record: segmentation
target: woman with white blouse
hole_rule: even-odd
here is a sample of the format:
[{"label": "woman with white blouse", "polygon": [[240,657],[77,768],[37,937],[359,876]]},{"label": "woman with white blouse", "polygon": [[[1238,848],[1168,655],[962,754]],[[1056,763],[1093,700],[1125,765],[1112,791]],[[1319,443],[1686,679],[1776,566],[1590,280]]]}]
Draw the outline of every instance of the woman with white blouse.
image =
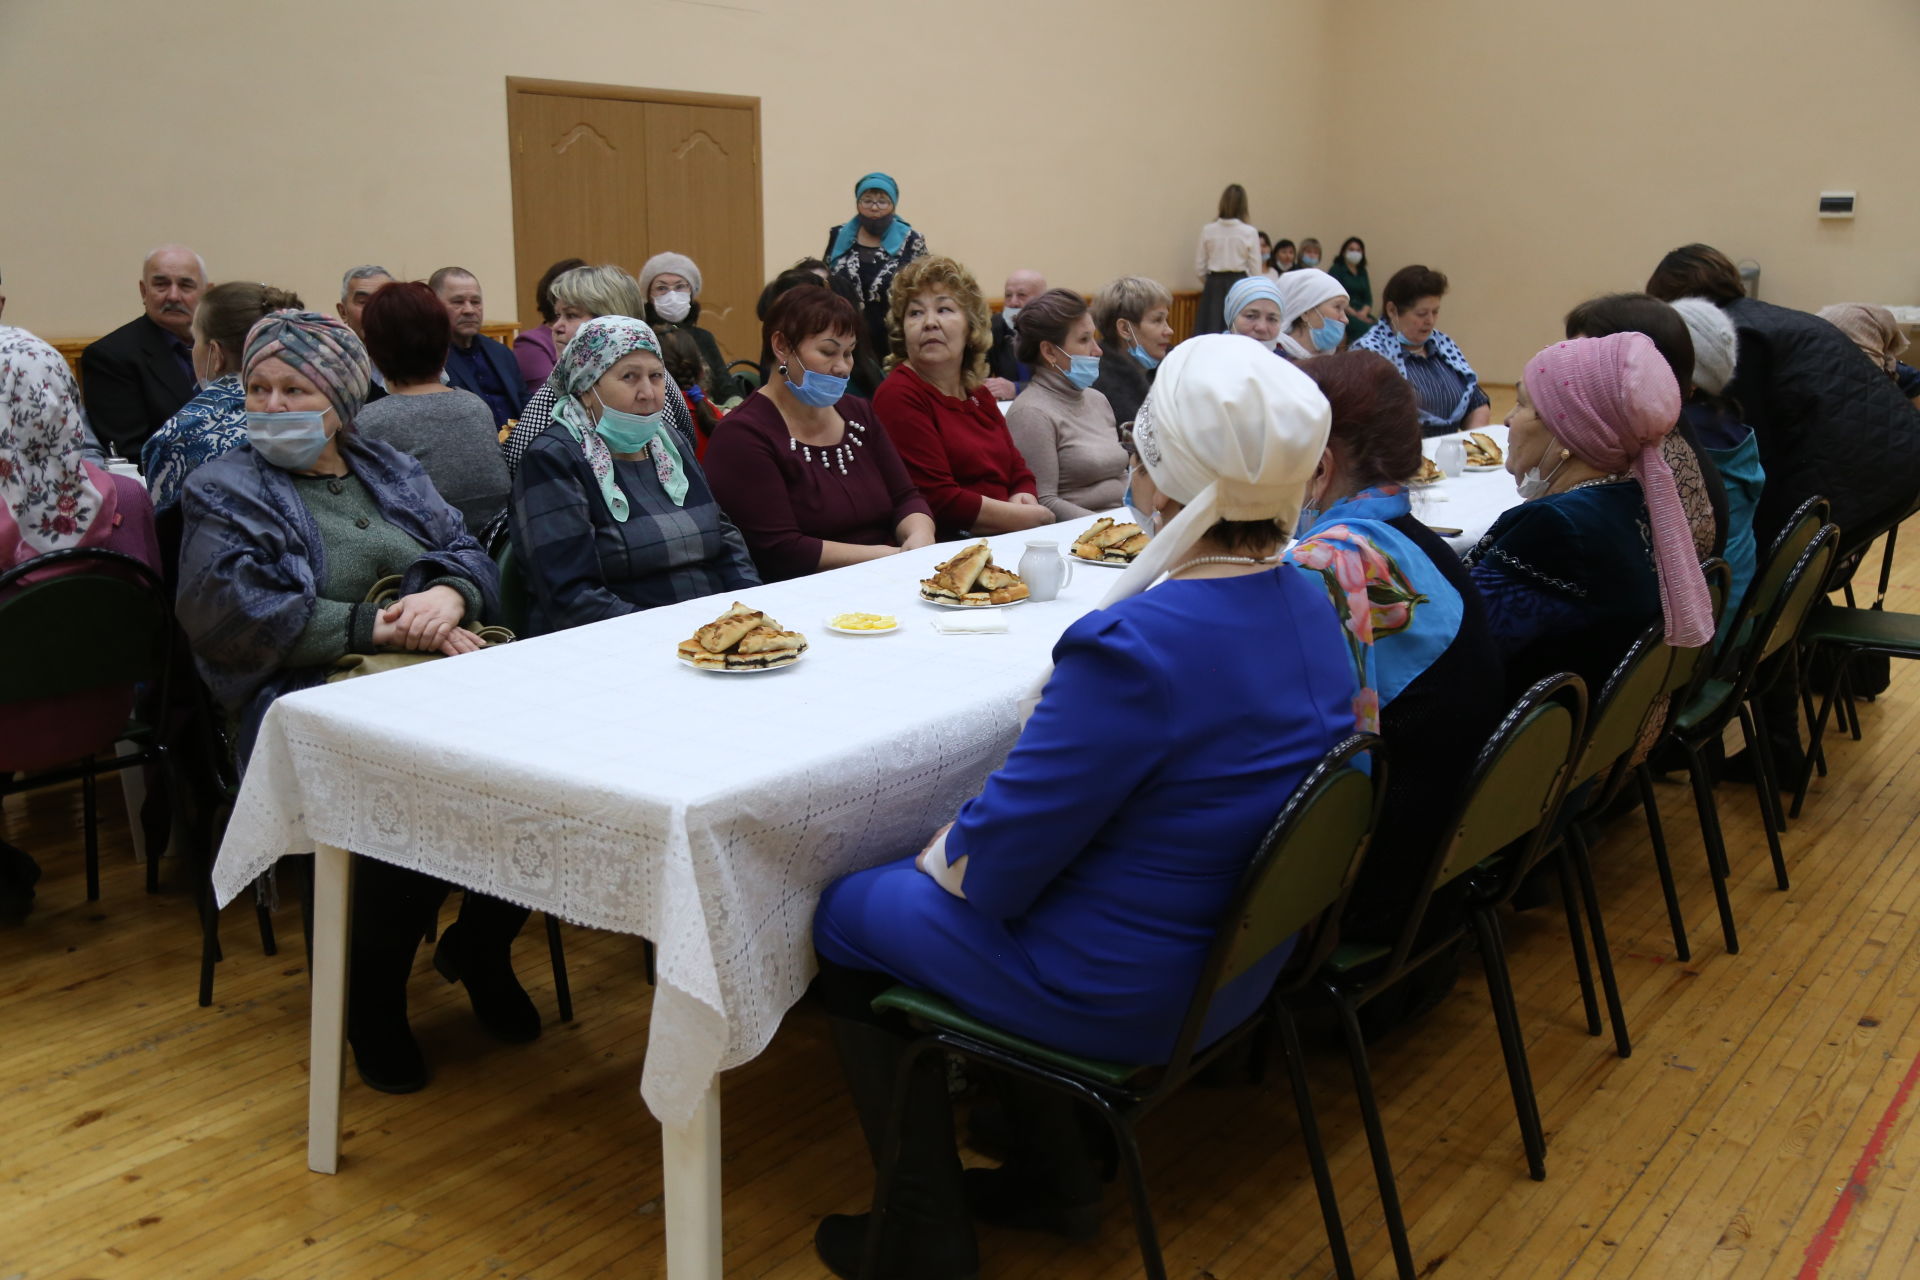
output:
[{"label": "woman with white blouse", "polygon": [[1220,197],[1217,219],[1202,227],[1196,252],[1195,267],[1202,289],[1195,321],[1195,334],[1216,333],[1228,327],[1224,307],[1227,292],[1241,277],[1261,275],[1263,266],[1257,229],[1248,222],[1248,201],[1243,187],[1238,183],[1227,186]]}]

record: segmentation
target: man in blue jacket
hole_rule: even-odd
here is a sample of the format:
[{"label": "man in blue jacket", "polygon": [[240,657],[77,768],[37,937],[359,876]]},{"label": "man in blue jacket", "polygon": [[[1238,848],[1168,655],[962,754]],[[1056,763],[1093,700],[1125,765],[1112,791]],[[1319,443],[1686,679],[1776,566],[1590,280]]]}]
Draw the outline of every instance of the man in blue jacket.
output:
[{"label": "man in blue jacket", "polygon": [[462,267],[452,266],[440,268],[430,277],[429,284],[450,314],[453,334],[445,370],[451,385],[480,396],[491,408],[497,428],[518,417],[530,397],[509,347],[482,334],[484,319],[483,291],[475,275]]}]

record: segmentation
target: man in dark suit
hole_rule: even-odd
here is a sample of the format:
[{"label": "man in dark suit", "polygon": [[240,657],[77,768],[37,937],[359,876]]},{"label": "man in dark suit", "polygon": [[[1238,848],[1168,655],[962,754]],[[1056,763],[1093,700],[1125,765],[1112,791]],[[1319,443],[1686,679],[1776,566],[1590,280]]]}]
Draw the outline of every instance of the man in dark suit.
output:
[{"label": "man in dark suit", "polygon": [[1021,307],[1048,290],[1046,280],[1037,272],[1022,268],[1011,273],[1004,284],[1002,311],[992,317],[990,326],[993,342],[988,355],[990,377],[985,381],[997,399],[1010,401],[1030,378],[1031,370],[1017,361],[1017,337],[1013,326]]},{"label": "man in dark suit", "polygon": [[83,404],[95,433],[123,457],[138,460],[143,442],[195,394],[197,381],[193,360],[192,320],[206,282],[204,262],[192,249],[172,243],[151,251],[143,264],[139,290],[145,314],[92,343],[83,351],[81,360]]},{"label": "man in dark suit", "polygon": [[432,274],[428,283],[450,314],[453,334],[445,370],[451,385],[482,397],[493,411],[496,428],[518,418],[530,397],[509,347],[482,334],[484,308],[482,287],[471,272],[459,267],[443,267]]}]

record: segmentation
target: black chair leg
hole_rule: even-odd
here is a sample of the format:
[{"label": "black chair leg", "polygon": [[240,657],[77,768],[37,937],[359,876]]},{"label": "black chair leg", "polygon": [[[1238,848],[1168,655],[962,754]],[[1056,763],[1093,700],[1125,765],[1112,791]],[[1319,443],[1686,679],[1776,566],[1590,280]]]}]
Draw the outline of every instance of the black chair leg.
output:
[{"label": "black chair leg", "polygon": [[1121,1165],[1126,1177],[1135,1229],[1144,1269],[1149,1280],[1168,1280],[1167,1273],[1153,1218],[1145,1180],[1144,1170],[1132,1125],[1117,1111],[1105,1106],[1099,1108],[1103,1114],[1121,1157]]},{"label": "black chair leg", "polygon": [[1763,775],[1767,785],[1761,794],[1765,817],[1774,831],[1783,834],[1787,831],[1787,816],[1779,797],[1782,785],[1774,742],[1771,736],[1772,722],[1761,701],[1757,699],[1742,707],[1742,712],[1750,717],[1754,729],[1758,767],[1755,775]]},{"label": "black chair leg", "polygon": [[1358,1102],[1367,1136],[1384,1218],[1399,1280],[1416,1280],[1416,1272],[1386,1140],[1356,1010],[1338,989],[1329,985],[1326,990],[1339,1016]]},{"label": "black chair leg", "polygon": [[1747,705],[1739,709],[1740,724],[1755,766],[1753,770],[1758,803],[1778,888],[1784,891],[1790,887],[1779,832],[1775,829],[1773,806],[1777,801],[1777,791],[1769,763],[1771,754],[1763,732]]},{"label": "black chair leg", "polygon": [[277,955],[277,941],[271,914],[260,886],[260,882],[256,881],[253,891],[255,912],[260,935],[263,955],[270,957]]},{"label": "black chair leg", "polygon": [[1727,882],[1729,873],[1711,780],[1703,761],[1694,746],[1683,744],[1687,757],[1689,776],[1692,787],[1722,928],[1725,948],[1729,954],[1739,954],[1738,935],[1730,903]]},{"label": "black chair leg", "polygon": [[1278,1024],[1302,1134],[1323,1217],[1323,1221],[1338,1280],[1354,1280],[1354,1272],[1334,1186],[1327,1163],[1305,1066],[1305,1059],[1291,1011],[1282,1006],[1276,1009],[1273,1022]]},{"label": "black chair leg", "polygon": [[1606,1002],[1618,1056],[1624,1059],[1631,1056],[1631,1045],[1622,1002],[1612,962],[1601,909],[1592,873],[1590,851],[1576,823],[1569,830],[1569,855],[1578,881],[1594,944],[1595,961]]},{"label": "black chair leg", "polygon": [[573,1022],[573,1009],[564,951],[558,920],[549,913],[543,913],[561,1023]]},{"label": "black chair leg", "polygon": [[218,934],[218,910],[210,875],[201,875],[196,891],[202,927],[202,941],[198,1003],[202,1008],[212,1005],[214,969],[220,957]]},{"label": "black chair leg", "polygon": [[82,776],[84,844],[84,866],[88,901],[98,901],[100,897],[100,884],[98,850],[97,786],[94,775],[90,772]]},{"label": "black chair leg", "polygon": [[1826,776],[1823,744],[1824,728],[1838,701],[1841,688],[1854,651],[1842,649],[1837,652],[1835,659],[1836,671],[1817,714],[1809,713],[1809,733],[1810,743],[1807,763],[1803,768],[1790,811],[1793,817],[1799,817],[1811,782],[1816,761],[1821,776]]},{"label": "black chair leg", "polygon": [[1644,762],[1635,769],[1637,787],[1648,825],[1650,841],[1666,907],[1677,960],[1690,962],[1690,946],[1678,898],[1650,768]]},{"label": "black chair leg", "polygon": [[646,982],[650,987],[656,985],[656,950],[654,944],[649,940],[643,940],[643,958]]},{"label": "black chair leg", "polygon": [[1519,1126],[1531,1178],[1537,1182],[1545,1179],[1543,1126],[1539,1116],[1524,1045],[1497,919],[1490,907],[1475,907],[1470,914],[1479,945]]},{"label": "black chair leg", "polygon": [[1602,1030],[1599,1006],[1577,899],[1577,892],[1568,857],[1563,848],[1552,858],[1560,881],[1561,892],[1587,1026],[1588,1035],[1599,1036]]}]

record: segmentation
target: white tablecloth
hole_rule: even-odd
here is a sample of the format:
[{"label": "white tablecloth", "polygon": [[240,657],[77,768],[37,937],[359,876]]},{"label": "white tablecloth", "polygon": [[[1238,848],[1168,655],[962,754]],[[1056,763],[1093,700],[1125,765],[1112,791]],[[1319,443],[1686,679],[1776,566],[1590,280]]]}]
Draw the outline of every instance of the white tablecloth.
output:
[{"label": "white tablecloth", "polygon": [[[1117,571],[1082,565],[1061,598],[994,611],[1010,625],[1007,635],[941,636],[928,623],[945,611],[916,599],[916,584],[955,549],[951,543],[737,594],[810,638],[811,650],[794,668],[739,676],[696,671],[675,661],[675,646],[728,603],[720,597],[666,607],[476,654],[288,695],[268,711],[214,872],[223,904],[281,855],[311,851],[317,841],[406,866],[590,926],[643,935],[658,945],[658,978],[641,1092],[664,1122],[684,1123],[715,1074],[759,1054],[814,972],[809,925],[820,889],[846,872],[916,851],[998,765],[1017,735],[1017,707],[1065,627],[1099,601]],[[904,625],[896,634],[850,637],[827,632],[825,617],[843,611],[893,612]],[[1058,539],[1063,551],[1085,521],[992,539],[997,563],[1014,568],[1030,536]]]},{"label": "white tablecloth", "polygon": [[[1462,533],[1443,537],[1461,555],[1473,547],[1501,514],[1520,502],[1513,477],[1502,468],[1480,472],[1468,472],[1413,490],[1412,509],[1414,516],[1430,526],[1459,528]],[[1505,426],[1497,424],[1482,429],[1505,450],[1508,436]],[[1441,439],[1464,438],[1464,432],[1451,437],[1433,437],[1424,442],[1426,456],[1434,458]]]}]

